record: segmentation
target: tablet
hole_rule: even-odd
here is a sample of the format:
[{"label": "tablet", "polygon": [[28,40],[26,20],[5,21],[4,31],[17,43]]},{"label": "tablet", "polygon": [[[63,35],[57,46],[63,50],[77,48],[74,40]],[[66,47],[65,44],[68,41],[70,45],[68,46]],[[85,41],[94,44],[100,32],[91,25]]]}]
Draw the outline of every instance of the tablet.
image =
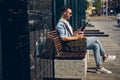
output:
[{"label": "tablet", "polygon": [[80,29],[80,31],[84,31],[88,23],[87,21],[85,24],[86,25],[83,25]]}]

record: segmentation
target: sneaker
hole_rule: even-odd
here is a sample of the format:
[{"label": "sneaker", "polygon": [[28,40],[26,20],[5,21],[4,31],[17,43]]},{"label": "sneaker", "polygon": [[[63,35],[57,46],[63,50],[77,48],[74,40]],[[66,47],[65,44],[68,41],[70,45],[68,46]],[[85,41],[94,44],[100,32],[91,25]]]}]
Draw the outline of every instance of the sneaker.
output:
[{"label": "sneaker", "polygon": [[112,61],[116,59],[116,56],[112,55],[112,56],[109,55],[105,58],[103,58],[103,62],[108,62]]},{"label": "sneaker", "polygon": [[108,70],[103,67],[101,68],[96,70],[96,73],[102,73],[107,74],[111,74],[112,72]]}]

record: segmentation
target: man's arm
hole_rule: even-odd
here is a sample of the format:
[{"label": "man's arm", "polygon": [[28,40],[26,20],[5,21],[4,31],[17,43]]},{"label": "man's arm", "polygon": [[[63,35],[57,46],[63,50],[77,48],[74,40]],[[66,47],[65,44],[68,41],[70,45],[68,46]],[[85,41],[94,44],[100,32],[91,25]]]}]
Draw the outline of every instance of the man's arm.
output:
[{"label": "man's arm", "polygon": [[59,22],[56,27],[56,29],[57,29],[62,40],[63,41],[64,41],[77,40],[83,38],[84,34],[80,33],[82,34],[75,34],[72,36],[68,36],[66,33],[66,31],[64,23],[60,22]]}]

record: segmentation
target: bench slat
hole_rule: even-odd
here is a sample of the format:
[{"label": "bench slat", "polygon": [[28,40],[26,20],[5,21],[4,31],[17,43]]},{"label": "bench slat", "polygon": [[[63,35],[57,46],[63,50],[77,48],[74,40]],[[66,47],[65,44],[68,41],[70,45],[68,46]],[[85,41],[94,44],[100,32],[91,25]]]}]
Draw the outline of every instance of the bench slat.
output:
[{"label": "bench slat", "polygon": [[79,53],[69,52],[59,52],[58,55],[55,56],[58,58],[77,58],[81,59],[85,58],[85,56],[86,52]]}]

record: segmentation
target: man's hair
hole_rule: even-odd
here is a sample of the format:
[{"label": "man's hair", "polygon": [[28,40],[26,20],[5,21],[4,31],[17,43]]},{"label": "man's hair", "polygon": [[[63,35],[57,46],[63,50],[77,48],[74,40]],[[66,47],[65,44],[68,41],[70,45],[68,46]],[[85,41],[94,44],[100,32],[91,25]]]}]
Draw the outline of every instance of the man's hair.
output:
[{"label": "man's hair", "polygon": [[61,9],[61,13],[65,12],[66,11],[68,10],[66,9],[71,9],[71,7],[67,6],[63,6]]}]

